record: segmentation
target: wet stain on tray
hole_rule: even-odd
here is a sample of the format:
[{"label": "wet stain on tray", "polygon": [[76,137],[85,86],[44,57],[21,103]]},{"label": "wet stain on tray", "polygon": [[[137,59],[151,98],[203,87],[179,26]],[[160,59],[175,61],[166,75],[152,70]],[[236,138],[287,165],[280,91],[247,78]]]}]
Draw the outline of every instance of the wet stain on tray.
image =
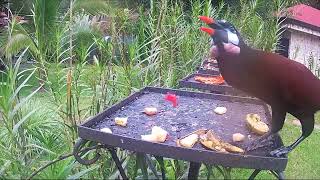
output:
[{"label": "wet stain on tray", "polygon": [[[246,115],[250,113],[255,113],[259,115],[263,121],[270,125],[266,118],[265,109],[263,105],[252,104],[248,103],[231,101],[225,101],[214,99],[184,96],[178,96],[178,105],[175,109],[170,102],[164,99],[165,94],[151,92],[147,92],[137,98],[133,101],[96,124],[93,128],[98,129],[109,127],[114,132],[112,133],[137,139],[141,139],[141,135],[150,134],[152,126],[159,126],[168,131],[169,137],[165,144],[176,146],[176,140],[179,138],[199,129],[211,129],[223,140],[237,146],[244,148],[248,142],[259,137],[248,130],[245,123]],[[115,125],[114,120],[115,117],[128,117],[128,122],[127,127],[122,127]],[[236,143],[232,143],[232,135],[235,133],[245,134],[246,138],[244,142]],[[156,107],[159,113],[153,116],[148,116],[142,112],[145,107]],[[223,106],[227,108],[227,112],[222,115],[215,114],[214,109],[219,106]],[[198,142],[195,148],[202,148]],[[250,140],[248,139],[248,135],[252,136]],[[268,149],[262,149],[258,151],[264,151]]]}]

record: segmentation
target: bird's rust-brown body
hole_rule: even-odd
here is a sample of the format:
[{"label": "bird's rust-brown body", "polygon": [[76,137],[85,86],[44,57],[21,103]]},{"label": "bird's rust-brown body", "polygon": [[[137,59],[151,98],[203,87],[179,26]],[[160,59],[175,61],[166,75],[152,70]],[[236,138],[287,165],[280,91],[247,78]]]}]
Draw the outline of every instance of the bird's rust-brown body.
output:
[{"label": "bird's rust-brown body", "polygon": [[234,55],[223,52],[218,58],[218,61],[221,72],[227,83],[256,97],[261,99],[272,106],[275,106],[283,108],[288,112],[297,115],[300,113],[309,113],[313,114],[320,109],[320,80],[309,70],[303,65],[297,62],[276,54],[253,49],[247,47],[241,49],[240,55]]},{"label": "bird's rust-brown body", "polygon": [[[272,112],[271,134],[277,133],[283,126],[287,112],[291,114],[301,121],[302,129],[302,134],[300,138],[290,146],[281,148],[271,152],[271,155],[277,156],[281,156],[288,153],[293,149],[307,137],[311,134],[314,128],[314,115],[320,108],[320,80],[309,70],[302,64],[279,55],[258,50],[252,49],[244,45],[241,48],[240,54],[231,54],[226,52],[221,48],[219,52],[218,63],[222,75],[228,84],[262,100],[271,106]],[[258,145],[262,140],[257,140]]]},{"label": "bird's rust-brown body", "polygon": [[269,153],[274,156],[284,156],[292,150],[307,137],[311,134],[314,128],[314,115],[320,108],[320,80],[309,70],[302,64],[289,59],[274,53],[266,52],[259,50],[253,49],[246,45],[240,34],[232,24],[225,21],[217,21],[205,16],[199,16],[200,20],[208,24],[211,28],[201,28],[201,30],[209,34],[212,38],[214,47],[212,50],[213,55],[217,58],[220,71],[222,75],[228,84],[262,100],[271,106],[272,110],[272,114],[271,131],[260,139],[254,142],[253,148],[258,145],[266,138],[282,129],[287,112],[291,114],[300,120],[302,128],[302,135],[292,144],[286,147],[282,147]]}]

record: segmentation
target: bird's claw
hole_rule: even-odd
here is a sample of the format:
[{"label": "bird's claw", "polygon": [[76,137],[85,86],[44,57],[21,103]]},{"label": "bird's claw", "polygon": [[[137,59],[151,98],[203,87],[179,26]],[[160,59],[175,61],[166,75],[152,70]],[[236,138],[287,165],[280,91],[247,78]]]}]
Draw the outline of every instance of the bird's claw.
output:
[{"label": "bird's claw", "polygon": [[274,157],[285,157],[292,149],[289,147],[281,147],[277,149],[270,152],[270,155]]}]

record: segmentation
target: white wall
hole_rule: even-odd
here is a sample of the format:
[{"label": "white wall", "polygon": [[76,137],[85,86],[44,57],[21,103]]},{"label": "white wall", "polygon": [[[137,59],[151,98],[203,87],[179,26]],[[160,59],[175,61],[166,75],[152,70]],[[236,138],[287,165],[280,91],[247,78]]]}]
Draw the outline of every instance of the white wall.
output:
[{"label": "white wall", "polygon": [[320,54],[320,32],[318,32],[305,28],[295,25],[288,25],[287,27],[290,32],[289,56],[289,58],[304,64],[306,65],[307,61],[311,54],[318,62],[319,64]]}]

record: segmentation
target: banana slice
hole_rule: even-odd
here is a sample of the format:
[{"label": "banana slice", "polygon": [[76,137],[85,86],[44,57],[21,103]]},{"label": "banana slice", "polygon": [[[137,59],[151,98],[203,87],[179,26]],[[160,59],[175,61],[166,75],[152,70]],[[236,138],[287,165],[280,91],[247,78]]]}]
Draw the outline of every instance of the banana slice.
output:
[{"label": "banana slice", "polygon": [[263,135],[269,131],[269,129],[268,125],[261,121],[260,115],[256,114],[250,113],[252,114],[247,114],[246,118],[246,122],[249,129],[259,135]]},{"label": "banana slice", "polygon": [[228,143],[222,142],[221,145],[224,149],[230,152],[240,153],[244,153],[244,150],[236,146],[234,146]]},{"label": "banana slice", "polygon": [[214,110],[214,112],[220,115],[225,114],[227,110],[226,107],[216,107]]},{"label": "banana slice", "polygon": [[226,152],[226,151],[230,152],[239,153],[243,153],[244,151],[244,150],[238,147],[232,145],[228,143],[222,141],[218,136],[214,134],[212,130],[209,130],[205,135],[201,135],[200,138],[200,140],[201,144],[210,149],[220,152]]},{"label": "banana slice", "polygon": [[126,117],[116,117],[115,120],[115,124],[123,127],[127,126],[127,122],[128,118]]}]

